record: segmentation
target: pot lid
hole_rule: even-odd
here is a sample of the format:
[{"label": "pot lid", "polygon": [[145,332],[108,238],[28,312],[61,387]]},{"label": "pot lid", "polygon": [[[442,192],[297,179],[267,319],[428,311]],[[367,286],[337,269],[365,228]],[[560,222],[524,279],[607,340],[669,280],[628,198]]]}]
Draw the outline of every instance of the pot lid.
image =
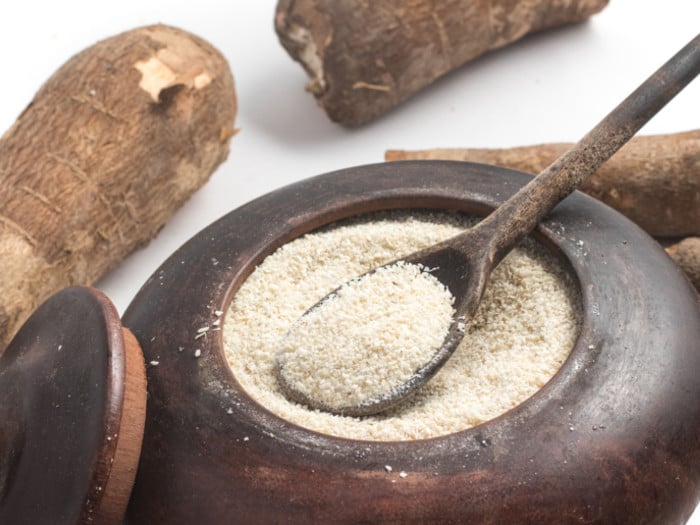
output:
[{"label": "pot lid", "polygon": [[122,327],[116,309],[105,295],[91,287],[71,287],[57,293],[39,307],[23,326],[0,358],[0,523],[49,523],[60,524],[121,522],[132,487],[141,448],[146,406],[146,378],[140,346],[133,335]]}]

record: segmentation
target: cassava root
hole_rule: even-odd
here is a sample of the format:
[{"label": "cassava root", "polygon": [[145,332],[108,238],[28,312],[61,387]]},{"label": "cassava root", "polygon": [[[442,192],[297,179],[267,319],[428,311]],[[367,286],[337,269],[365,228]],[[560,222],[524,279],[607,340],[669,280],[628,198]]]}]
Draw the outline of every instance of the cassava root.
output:
[{"label": "cassava root", "polygon": [[441,76],[486,52],[512,43],[529,33],[584,20],[603,9],[609,0],[375,0],[278,0],[274,25],[280,42],[293,59],[301,63],[310,78],[307,87],[332,120],[345,125],[360,125],[375,118],[428,85]]},{"label": "cassava root", "polygon": [[[639,136],[632,139],[583,184],[581,190],[595,197],[621,212],[655,237],[680,237],[700,235],[700,129],[675,134]],[[389,150],[384,154],[387,161],[427,159],[470,161],[496,165],[536,174],[542,170],[569,148],[572,144],[541,144],[503,149],[436,149],[417,151]]]},{"label": "cassava root", "polygon": [[36,306],[57,290],[70,285],[93,283],[131,252],[151,239],[189,195],[201,186],[228,155],[236,111],[236,100],[232,75],[224,57],[209,44],[186,31],[159,25],[132,30],[102,41],[72,57],[50,77],[0,141],[0,353]]},{"label": "cassava root", "polygon": [[689,237],[665,249],[671,257],[686,274],[698,292],[700,292],[700,237]]}]

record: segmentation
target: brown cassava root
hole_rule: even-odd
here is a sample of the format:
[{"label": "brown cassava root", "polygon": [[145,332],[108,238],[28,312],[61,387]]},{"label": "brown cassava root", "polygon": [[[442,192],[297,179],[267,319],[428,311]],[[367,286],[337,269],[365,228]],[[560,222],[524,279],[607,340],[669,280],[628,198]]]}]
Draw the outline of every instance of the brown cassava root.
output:
[{"label": "brown cassava root", "polygon": [[332,120],[345,125],[358,125],[373,119],[425,87],[439,77],[484,53],[516,41],[529,33],[584,20],[603,9],[609,0],[375,0],[279,0],[276,10],[275,25],[278,38],[292,58],[301,63],[310,78],[307,87]]},{"label": "brown cassava root", "polygon": [[689,237],[665,249],[678,265],[686,274],[698,292],[700,292],[700,237]]},{"label": "brown cassava root", "polygon": [[[643,136],[635,137],[585,182],[581,189],[619,211],[656,237],[679,237],[700,235],[700,129],[676,134]],[[385,153],[386,160],[436,159],[478,162],[512,168],[535,174],[540,172],[567,149],[572,144],[541,144],[505,149],[437,149],[417,151],[390,150]]]},{"label": "brown cassava root", "polygon": [[236,100],[232,75],[224,57],[208,43],[184,31],[161,25],[136,29],[99,42],[73,57],[51,76],[0,142],[0,353],[24,320],[48,295],[68,285],[93,283],[132,251],[150,240],[188,196],[203,184],[218,165],[227,158],[236,110]]}]

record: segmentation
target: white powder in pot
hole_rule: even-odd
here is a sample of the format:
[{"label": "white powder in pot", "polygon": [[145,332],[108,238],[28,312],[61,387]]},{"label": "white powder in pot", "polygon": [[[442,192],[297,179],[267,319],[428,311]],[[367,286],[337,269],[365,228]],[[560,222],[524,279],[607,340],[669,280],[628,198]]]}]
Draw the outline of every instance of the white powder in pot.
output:
[{"label": "white powder in pot", "polygon": [[442,344],[452,322],[454,297],[438,279],[421,266],[399,261],[347,282],[316,307],[296,321],[280,342],[279,362],[281,379],[294,391],[290,398],[313,400],[312,405],[335,411],[362,405],[385,396],[408,381],[418,369],[430,361]]},{"label": "white powder in pot", "polygon": [[289,242],[267,257],[249,276],[238,291],[225,317],[223,329],[225,355],[236,379],[249,395],[272,412],[293,423],[320,432],[346,438],[372,440],[409,440],[440,436],[475,426],[501,414],[530,397],[554,375],[568,355],[577,337],[580,324],[580,299],[575,284],[556,259],[534,241],[526,240],[495,268],[476,316],[465,323],[465,338],[448,362],[428,384],[409,400],[381,415],[355,418],[311,410],[287,400],[279,389],[275,369],[280,342],[292,325],[305,311],[338,286],[371,269],[460,233],[475,221],[458,214],[416,211],[377,213],[332,225]]}]

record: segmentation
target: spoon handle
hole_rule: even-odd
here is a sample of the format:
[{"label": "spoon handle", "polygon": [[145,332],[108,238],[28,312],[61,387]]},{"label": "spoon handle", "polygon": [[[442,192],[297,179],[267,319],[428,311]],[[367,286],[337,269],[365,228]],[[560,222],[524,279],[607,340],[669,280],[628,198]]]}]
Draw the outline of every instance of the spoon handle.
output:
[{"label": "spoon handle", "polygon": [[700,73],[700,33],[651,76],[613,110],[582,139],[476,226],[483,240],[490,237],[489,256],[494,266],[506,255],[515,244],[530,232],[553,207],[576,189],[621,147],[649,120],[679,92]]}]

